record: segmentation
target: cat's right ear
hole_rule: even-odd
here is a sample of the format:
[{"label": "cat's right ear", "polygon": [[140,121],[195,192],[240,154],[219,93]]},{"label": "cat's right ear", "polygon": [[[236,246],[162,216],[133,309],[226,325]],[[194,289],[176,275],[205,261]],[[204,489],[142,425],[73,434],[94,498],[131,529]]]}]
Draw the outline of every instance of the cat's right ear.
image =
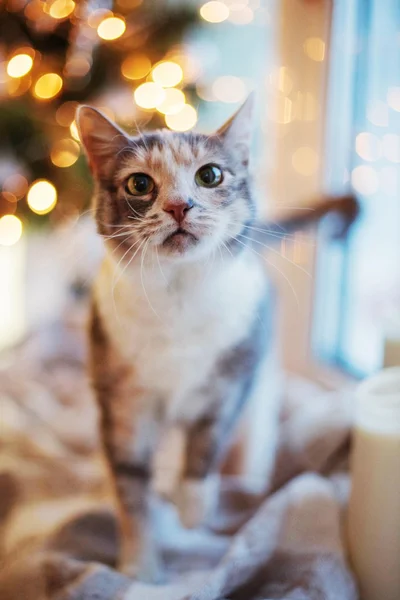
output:
[{"label": "cat's right ear", "polygon": [[85,150],[91,170],[94,176],[102,180],[108,179],[112,175],[119,154],[125,147],[129,145],[129,138],[122,130],[99,111],[91,107],[82,105],[77,109],[76,120],[80,139]]}]

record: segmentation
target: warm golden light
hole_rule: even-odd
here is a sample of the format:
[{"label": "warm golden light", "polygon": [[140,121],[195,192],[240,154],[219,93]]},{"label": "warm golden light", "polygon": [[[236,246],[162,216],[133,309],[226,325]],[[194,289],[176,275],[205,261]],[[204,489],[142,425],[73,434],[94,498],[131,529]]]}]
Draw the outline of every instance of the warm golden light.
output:
[{"label": "warm golden light", "polygon": [[304,146],[299,148],[293,153],[292,158],[292,164],[295,171],[302,175],[306,176],[310,176],[315,173],[318,167],[318,156],[316,152],[312,148]]},{"label": "warm golden light", "polygon": [[303,48],[306,55],[311,59],[318,62],[323,62],[325,55],[325,45],[324,41],[320,38],[316,37],[312,37],[307,39],[304,44]]},{"label": "warm golden light", "polygon": [[23,176],[17,173],[9,176],[4,180],[3,189],[11,193],[18,199],[22,198],[26,194],[28,187],[28,183],[27,179]]},{"label": "warm golden light", "polygon": [[162,103],[166,97],[166,93],[164,89],[158,84],[154,82],[147,82],[142,84],[136,89],[134,93],[134,97],[136,104],[142,108],[147,109],[153,109]]},{"label": "warm golden light", "polygon": [[34,87],[34,94],[37,98],[46,100],[54,97],[61,91],[63,83],[62,78],[58,74],[54,73],[48,73],[41,76],[37,81]]},{"label": "warm golden light", "polygon": [[254,18],[254,13],[252,9],[245,5],[239,10],[232,10],[232,7],[230,7],[230,11],[229,20],[233,23],[237,25],[245,25],[250,23]]},{"label": "warm golden light", "polygon": [[206,3],[200,8],[200,14],[203,19],[209,22],[214,23],[219,23],[225,20],[229,17],[230,12],[228,7],[222,2],[213,0]]},{"label": "warm golden light", "polygon": [[103,8],[99,8],[91,11],[87,18],[87,22],[90,27],[96,30],[102,21],[109,17],[114,17],[113,12],[107,9]]},{"label": "warm golden light", "polygon": [[161,103],[157,105],[157,110],[161,113],[167,115],[175,114],[179,112],[183,107],[185,103],[185,94],[181,90],[174,88],[169,88],[165,90],[165,98]]},{"label": "warm golden light", "polygon": [[309,92],[303,93],[298,91],[294,102],[294,116],[297,120],[304,121],[311,121],[315,120],[317,115],[318,109],[317,103],[315,97]]},{"label": "warm golden light", "polygon": [[177,63],[170,61],[166,61],[160,63],[153,68],[152,73],[152,77],[155,82],[164,87],[172,87],[176,85],[182,81],[183,76],[183,72],[181,67]]},{"label": "warm golden light", "polygon": [[118,5],[122,8],[128,9],[132,9],[137,7],[141,5],[143,2],[143,0],[118,0]]},{"label": "warm golden light", "polygon": [[271,73],[269,77],[269,81],[272,86],[277,90],[285,94],[289,94],[293,87],[293,81],[291,76],[287,67],[281,67],[279,68],[274,68]]},{"label": "warm golden light", "polygon": [[367,132],[362,132],[356,136],[355,146],[357,154],[364,160],[369,161],[375,161],[379,159],[381,155],[381,145],[379,140],[377,136]]},{"label": "warm golden light", "polygon": [[32,211],[40,215],[46,214],[52,210],[56,204],[57,200],[57,191],[53,184],[46,180],[36,180],[31,186],[27,195],[27,202]]},{"label": "warm golden light", "polygon": [[13,57],[9,60],[7,67],[7,73],[10,77],[17,78],[22,77],[28,73],[32,69],[33,63],[32,57],[27,54],[18,54]]},{"label": "warm golden light", "polygon": [[392,109],[396,111],[400,111],[400,87],[390,87],[388,90],[387,96],[387,100],[388,104]]},{"label": "warm golden light", "polygon": [[120,17],[116,17],[108,17],[101,22],[97,28],[97,32],[100,38],[107,41],[111,41],[116,39],[122,36],[126,29],[126,25],[124,19]]},{"label": "warm golden light", "polygon": [[273,120],[280,124],[287,124],[293,120],[293,103],[288,97],[284,96],[278,96],[276,103],[275,112],[275,117]]},{"label": "warm golden light", "polygon": [[9,246],[13,245],[18,242],[21,237],[22,233],[22,224],[20,219],[14,215],[5,215],[0,218],[0,244],[4,246]]},{"label": "warm golden light", "polygon": [[74,119],[76,110],[79,103],[72,101],[67,101],[58,108],[56,112],[56,120],[58,124],[65,127],[69,127]]},{"label": "warm golden light", "polygon": [[50,16],[56,19],[63,19],[67,17],[72,14],[75,8],[75,2],[72,0],[55,0],[51,5],[49,11]]},{"label": "warm golden light", "polygon": [[80,139],[78,129],[75,120],[73,120],[70,126],[70,131],[71,135],[76,141],[80,142]]},{"label": "warm golden light", "polygon": [[245,83],[238,77],[232,76],[221,76],[215,80],[212,86],[212,91],[216,99],[217,99],[223,102],[234,103],[242,101],[245,97],[247,92]]},{"label": "warm golden light", "polygon": [[151,68],[151,61],[146,55],[142,54],[135,54],[137,53],[129,55],[122,63],[121,68],[122,75],[127,79],[131,80],[135,80],[143,78],[150,72]]},{"label": "warm golden light", "polygon": [[77,160],[79,158],[80,150],[79,144],[75,141],[70,139],[64,139],[56,142],[52,148],[50,156],[53,163],[55,165],[62,168],[68,167],[74,164]]},{"label": "warm golden light", "polygon": [[86,56],[82,55],[80,56],[76,56],[72,58],[67,61],[63,70],[63,74],[69,77],[83,77],[90,71],[91,65],[91,61]]},{"label": "warm golden light", "polygon": [[170,114],[165,116],[165,120],[167,125],[171,130],[178,131],[186,131],[194,127],[197,121],[197,112],[195,108],[189,104],[185,104],[180,111],[174,114]]},{"label": "warm golden light", "polygon": [[364,196],[368,196],[374,194],[377,190],[379,186],[379,181],[377,173],[375,169],[369,166],[362,165],[354,168],[351,174],[351,182],[355,190]]}]

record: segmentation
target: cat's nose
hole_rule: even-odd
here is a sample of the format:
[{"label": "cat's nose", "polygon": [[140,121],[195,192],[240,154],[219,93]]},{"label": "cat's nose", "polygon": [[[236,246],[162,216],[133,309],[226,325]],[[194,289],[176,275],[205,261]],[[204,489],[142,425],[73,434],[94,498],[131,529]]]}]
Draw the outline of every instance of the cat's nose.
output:
[{"label": "cat's nose", "polygon": [[167,201],[163,207],[163,210],[171,215],[176,221],[180,225],[183,221],[188,211],[194,206],[194,202],[190,198],[187,200],[173,200]]}]

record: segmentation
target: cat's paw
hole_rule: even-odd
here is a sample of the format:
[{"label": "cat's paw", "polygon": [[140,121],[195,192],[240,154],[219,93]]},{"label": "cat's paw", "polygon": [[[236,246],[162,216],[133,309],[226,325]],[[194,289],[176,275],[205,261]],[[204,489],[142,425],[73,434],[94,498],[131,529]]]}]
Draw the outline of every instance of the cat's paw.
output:
[{"label": "cat's paw", "polygon": [[200,479],[188,478],[181,481],[175,498],[175,502],[181,523],[185,528],[192,529],[201,526],[210,515],[215,507],[217,500],[218,478],[215,474],[204,479]]}]

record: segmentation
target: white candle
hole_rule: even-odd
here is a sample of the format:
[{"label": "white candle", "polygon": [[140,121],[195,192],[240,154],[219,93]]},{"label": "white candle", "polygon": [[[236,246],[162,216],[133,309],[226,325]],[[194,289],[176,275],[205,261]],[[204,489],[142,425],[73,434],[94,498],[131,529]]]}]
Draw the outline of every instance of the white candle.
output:
[{"label": "white candle", "polygon": [[362,600],[400,600],[400,367],[394,367],[383,371],[360,385],[357,394],[357,400],[352,461],[352,487],[348,515],[348,536],[350,556],[360,587]]}]

